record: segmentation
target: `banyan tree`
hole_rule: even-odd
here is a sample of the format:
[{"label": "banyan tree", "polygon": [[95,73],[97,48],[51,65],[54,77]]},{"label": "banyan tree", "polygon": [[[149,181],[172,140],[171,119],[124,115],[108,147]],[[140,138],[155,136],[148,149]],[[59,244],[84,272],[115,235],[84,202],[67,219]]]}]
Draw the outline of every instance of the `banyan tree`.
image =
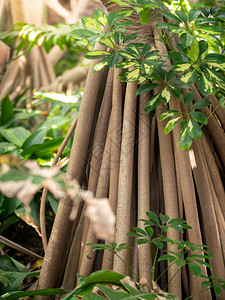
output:
[{"label": "banyan tree", "polygon": [[[194,140],[189,150],[185,151],[179,146],[180,126],[175,126],[173,130],[165,135],[164,130],[167,121],[160,121],[160,115],[168,109],[180,112],[181,120],[187,113],[187,106],[175,96],[167,103],[162,103],[147,115],[145,111],[146,103],[163,88],[160,85],[137,96],[137,81],[123,82],[117,77],[122,73],[122,69],[104,67],[98,72],[93,72],[93,68],[101,59],[92,62],[86,81],[85,89],[80,109],[67,173],[79,182],[82,187],[89,190],[98,198],[108,198],[116,217],[116,231],[115,240],[116,244],[129,243],[134,250],[126,249],[120,252],[122,259],[134,269],[137,274],[151,282],[150,262],[148,245],[136,245],[132,237],[126,235],[135,226],[144,226],[138,220],[145,219],[147,211],[161,212],[172,218],[184,218],[192,228],[185,237],[189,241],[198,245],[205,244],[212,249],[213,259],[210,263],[212,267],[212,275],[221,278],[225,278],[224,260],[225,256],[225,196],[224,192],[225,140],[225,112],[214,95],[203,96],[198,84],[181,87],[182,95],[195,91],[189,105],[192,105],[203,98],[211,101],[210,107],[202,107],[199,111],[205,114],[208,119],[207,125],[201,126],[204,136]],[[62,198],[59,204],[44,260],[38,286],[39,289],[62,286],[65,290],[72,290],[76,285],[76,273],[87,276],[95,269],[111,270],[132,276],[126,266],[110,252],[98,253],[92,251],[92,247],[85,244],[98,242],[91,223],[84,215],[85,206],[80,206],[74,221],[70,219],[71,206],[70,199]],[[136,12],[132,14],[125,20],[134,22],[127,29],[130,34],[138,34],[139,38],[135,42],[151,45],[151,50],[158,50],[166,62],[165,70],[170,70],[174,63],[166,54],[179,43],[179,36],[166,32],[170,45],[161,40],[162,28],[156,26],[159,22],[167,24],[166,14],[161,14],[161,9],[150,10],[150,22],[141,26]],[[169,292],[174,293],[181,299],[201,290],[201,280],[184,268],[169,285]],[[177,271],[174,265],[162,279],[160,285],[164,287]],[[108,1],[102,1],[109,12],[120,11],[123,7]],[[176,240],[184,239],[181,232],[170,230],[166,237]],[[214,295],[209,290],[193,298],[197,299],[213,299]],[[155,272],[162,273],[166,264],[160,264]],[[95,50],[107,50],[105,46],[97,44]],[[168,250],[175,250],[176,246],[168,246]],[[206,270],[202,265],[202,272],[206,275]]]}]

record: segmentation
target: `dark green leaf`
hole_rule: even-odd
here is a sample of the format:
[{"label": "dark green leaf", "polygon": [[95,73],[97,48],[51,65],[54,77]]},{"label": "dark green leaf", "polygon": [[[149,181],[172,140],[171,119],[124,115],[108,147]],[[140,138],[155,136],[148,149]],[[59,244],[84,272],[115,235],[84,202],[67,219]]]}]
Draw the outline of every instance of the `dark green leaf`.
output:
[{"label": "dark green leaf", "polygon": [[207,125],[208,121],[208,118],[205,116],[206,115],[200,112],[194,111],[196,112],[192,112],[191,115],[191,117],[196,121],[200,123],[202,123],[206,125]]},{"label": "dark green leaf", "polygon": [[168,121],[164,129],[164,133],[167,134],[172,131],[180,119],[181,118],[179,115],[178,117],[170,118],[172,119]]},{"label": "dark green leaf", "polygon": [[13,106],[12,102],[10,100],[8,95],[6,95],[1,101],[1,125],[2,125],[6,122],[13,117],[14,113]]},{"label": "dark green leaf", "polygon": [[148,54],[151,49],[151,44],[145,44],[142,50],[142,56],[144,57]]},{"label": "dark green leaf", "polygon": [[179,52],[171,52],[173,53],[169,53],[168,57],[172,60],[177,64],[180,64],[189,62],[189,58],[185,55]]},{"label": "dark green leaf", "polygon": [[145,239],[138,239],[137,242],[138,245],[149,243],[149,240]]},{"label": "dark green leaf", "polygon": [[169,85],[168,86],[168,87],[171,93],[180,100],[183,98],[183,94],[178,86],[174,85],[175,86]]},{"label": "dark green leaf", "polygon": [[168,260],[170,263],[176,260],[176,257],[171,255],[163,255],[159,257],[158,260],[159,261]]},{"label": "dark green leaf", "polygon": [[191,9],[188,14],[189,20],[190,23],[196,19],[197,17],[198,19],[198,17],[201,13],[201,11],[196,9]]},{"label": "dark green leaf", "polygon": [[154,83],[146,83],[148,84],[144,84],[138,87],[138,89],[136,91],[135,95],[136,97],[141,94],[148,92],[151,90],[152,90],[158,86],[158,84]]},{"label": "dark green leaf", "polygon": [[111,68],[116,64],[118,63],[119,59],[119,54],[118,53],[114,53],[110,56],[109,56],[107,61],[110,68]]},{"label": "dark green leaf", "polygon": [[186,108],[188,108],[193,100],[195,96],[195,93],[193,92],[188,92],[190,93],[186,93],[184,97],[184,101]]},{"label": "dark green leaf", "polygon": [[159,213],[159,217],[161,221],[163,224],[169,221],[170,218],[168,217],[170,216],[164,215],[161,213]]},{"label": "dark green leaf", "polygon": [[202,287],[203,289],[208,287],[212,284],[211,283],[210,281],[203,281],[202,283]]},{"label": "dark green leaf", "polygon": [[63,289],[59,289],[56,288],[52,289],[46,289],[31,291],[18,291],[8,292],[4,295],[2,295],[3,298],[9,300],[16,300],[20,298],[30,297],[39,295],[42,296],[47,296],[60,294],[64,294],[66,293]]},{"label": "dark green leaf", "polygon": [[188,265],[192,273],[198,277],[202,276],[201,275],[201,270],[200,266],[194,263],[188,263]]},{"label": "dark green leaf", "polygon": [[149,226],[147,226],[146,228],[145,226],[145,231],[146,231],[150,239],[152,238],[153,234],[153,228]]},{"label": "dark green leaf", "polygon": [[175,12],[177,16],[178,16],[180,20],[186,24],[187,24],[187,16],[184,11],[178,10],[175,11]]},{"label": "dark green leaf", "polygon": [[192,107],[192,109],[200,109],[206,107],[207,107],[212,103],[207,99],[201,99],[197,101]]},{"label": "dark green leaf", "polygon": [[156,223],[159,224],[159,222],[160,224],[159,219],[156,213],[152,211],[147,211],[149,212],[146,212],[147,217],[151,220],[152,220]]},{"label": "dark green leaf", "polygon": [[202,40],[198,42],[199,46],[199,55],[201,55],[207,51],[209,46],[207,42],[207,41]]},{"label": "dark green leaf", "polygon": [[222,292],[222,290],[220,286],[218,285],[214,285],[213,288],[217,296],[220,296]]},{"label": "dark green leaf", "polygon": [[156,238],[157,239],[153,239],[152,242],[160,249],[162,249],[164,245],[160,240]]},{"label": "dark green leaf", "polygon": [[181,21],[178,17],[173,14],[173,13],[165,11],[161,11],[160,13],[166,18],[170,20],[172,20],[176,21],[180,23]]},{"label": "dark green leaf", "polygon": [[134,227],[133,229],[137,232],[145,236],[147,236],[146,232],[144,231],[146,230],[144,230],[139,227]]}]

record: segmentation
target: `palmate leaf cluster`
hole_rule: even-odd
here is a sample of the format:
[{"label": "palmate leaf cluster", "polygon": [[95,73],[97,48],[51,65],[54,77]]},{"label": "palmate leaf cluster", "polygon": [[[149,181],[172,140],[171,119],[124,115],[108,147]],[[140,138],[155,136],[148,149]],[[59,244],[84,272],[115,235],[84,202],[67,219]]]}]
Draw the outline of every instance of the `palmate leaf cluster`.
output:
[{"label": "palmate leaf cluster", "polygon": [[[45,25],[38,27],[31,25],[18,24],[16,30],[0,35],[0,39],[11,41],[20,36],[21,40],[17,48],[19,52],[25,46],[28,52],[36,44],[42,44],[48,52],[53,43],[69,47],[71,44],[79,49],[86,49],[93,46],[97,42],[107,47],[105,51],[97,50],[88,50],[85,55],[87,59],[100,59],[93,69],[94,73],[107,66],[120,68],[124,71],[118,77],[124,82],[138,81],[139,86],[135,95],[137,96],[150,91],[151,95],[145,109],[147,114],[154,110],[162,103],[167,108],[160,119],[169,121],[165,127],[165,134],[171,132],[178,123],[180,127],[179,143],[182,149],[188,150],[194,139],[200,139],[203,135],[201,127],[207,124],[208,118],[201,112],[202,108],[209,106],[211,102],[206,98],[210,95],[217,95],[223,102],[225,93],[225,58],[224,54],[225,32],[225,10],[219,6],[199,9],[184,9],[184,5],[178,6],[173,14],[164,8],[164,3],[171,4],[171,1],[139,0],[111,0],[110,2],[123,6],[120,11],[107,14],[100,9],[96,9],[92,18],[87,16],[81,19],[82,26],[63,24],[53,26]],[[141,24],[151,23],[150,9],[154,11],[157,17],[163,16],[167,21],[156,25],[160,38],[168,47],[168,53],[161,54],[158,50],[151,49],[150,40],[142,37],[146,42],[138,43],[136,34],[127,34],[126,28],[133,25],[129,18],[133,13],[137,13]],[[187,109],[187,115],[168,109],[168,105],[173,98],[183,101]],[[170,38],[166,35],[167,31],[172,35],[179,34],[180,41],[174,50],[170,44]],[[197,102],[195,98],[196,87],[198,89],[203,99]],[[172,61],[172,68],[168,69],[166,62],[167,57]],[[188,88],[189,92],[183,95],[182,88]],[[157,93],[153,90],[160,85]],[[196,102],[192,106],[192,101]]]}]

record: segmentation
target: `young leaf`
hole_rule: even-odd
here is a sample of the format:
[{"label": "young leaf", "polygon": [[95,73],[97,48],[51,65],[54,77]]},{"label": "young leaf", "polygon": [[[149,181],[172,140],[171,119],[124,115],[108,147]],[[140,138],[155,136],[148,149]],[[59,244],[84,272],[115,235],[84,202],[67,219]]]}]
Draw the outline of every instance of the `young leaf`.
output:
[{"label": "young leaf", "polygon": [[195,121],[191,119],[190,119],[188,123],[187,129],[188,133],[191,137],[191,138],[196,139],[198,139],[202,137],[203,135],[202,131],[198,123]]},{"label": "young leaf", "polygon": [[139,20],[142,25],[143,25],[149,22],[150,16],[150,9],[148,8],[144,8],[144,10],[143,8],[139,14]]},{"label": "young leaf", "polygon": [[198,60],[199,54],[199,45],[197,41],[195,39],[194,41],[190,47],[187,52],[187,56],[189,57],[191,61],[196,62]]},{"label": "young leaf", "polygon": [[195,111],[191,113],[191,117],[196,121],[200,123],[204,123],[202,124],[207,125],[208,121],[208,118],[201,112]]},{"label": "young leaf", "polygon": [[180,119],[181,118],[179,115],[178,117],[170,118],[172,119],[168,121],[164,129],[164,133],[167,134],[172,131]]}]

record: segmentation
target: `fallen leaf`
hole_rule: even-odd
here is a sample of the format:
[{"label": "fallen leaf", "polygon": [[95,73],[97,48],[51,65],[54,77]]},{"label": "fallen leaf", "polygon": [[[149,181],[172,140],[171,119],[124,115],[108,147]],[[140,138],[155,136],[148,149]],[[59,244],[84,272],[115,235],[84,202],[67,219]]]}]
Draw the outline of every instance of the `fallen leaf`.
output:
[{"label": "fallen leaf", "polygon": [[129,276],[124,277],[122,280],[119,281],[123,284],[126,283],[132,287],[133,288],[137,290],[138,290],[136,286],[134,281],[131,280]]}]

